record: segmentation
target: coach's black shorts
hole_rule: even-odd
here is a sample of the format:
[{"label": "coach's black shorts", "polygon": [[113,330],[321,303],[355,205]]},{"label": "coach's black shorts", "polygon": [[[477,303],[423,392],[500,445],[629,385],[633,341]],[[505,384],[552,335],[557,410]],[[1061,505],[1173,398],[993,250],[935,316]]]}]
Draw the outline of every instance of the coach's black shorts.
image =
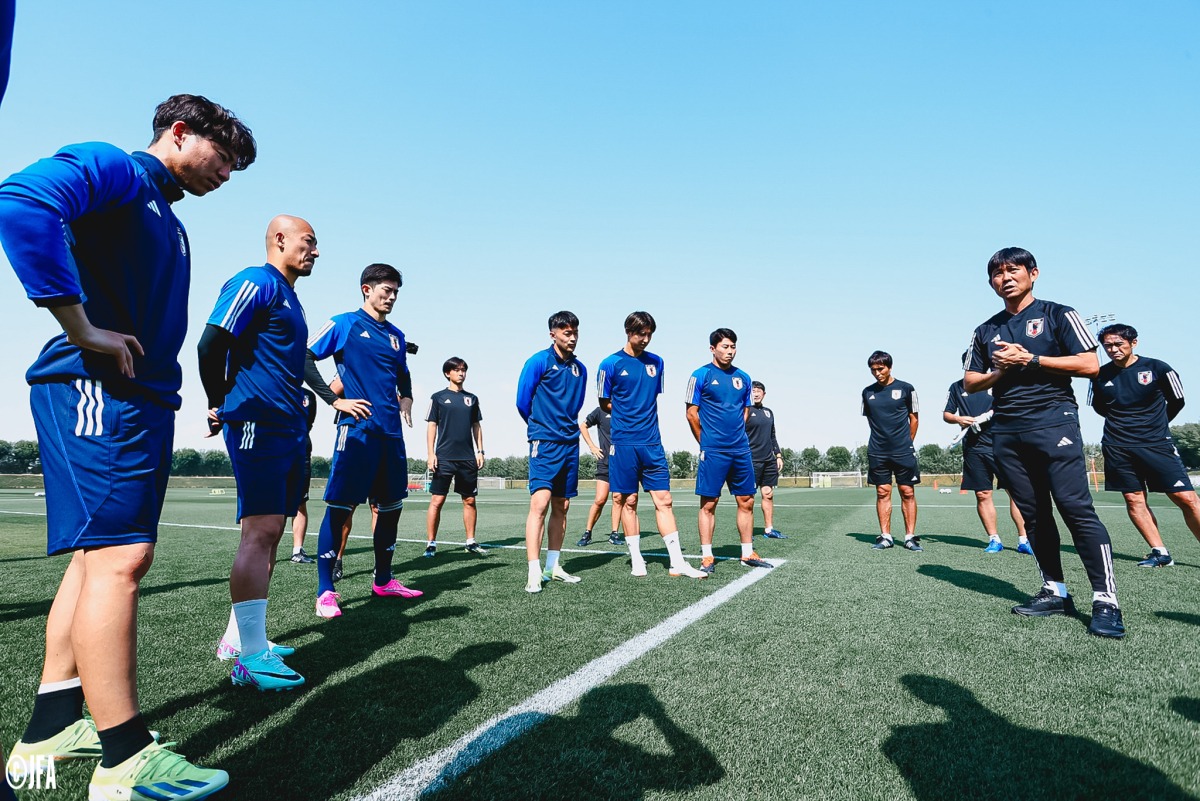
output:
[{"label": "coach's black shorts", "polygon": [[444,496],[448,494],[453,479],[455,492],[462,497],[476,497],[478,490],[478,468],[475,460],[439,460],[430,482],[430,494]]},{"label": "coach's black shorts", "polygon": [[607,457],[596,460],[597,462],[595,476],[595,480],[609,482],[608,461]]},{"label": "coach's black shorts", "polygon": [[915,452],[903,455],[883,456],[868,455],[868,483],[875,485],[893,484],[892,477],[894,473],[896,484],[911,486],[921,482],[917,458]]},{"label": "coach's black shorts", "polygon": [[1148,488],[1150,492],[1172,493],[1193,490],[1192,485],[1175,447],[1170,441],[1143,447],[1127,447],[1103,445],[1102,449],[1104,460],[1105,490],[1125,493],[1142,492]]},{"label": "coach's black shorts", "polygon": [[778,486],[779,474],[776,457],[772,456],[768,458],[760,461],[755,461],[754,467],[755,471],[755,483],[761,489],[765,487],[774,487]]},{"label": "coach's black shorts", "polygon": [[[969,449],[964,452],[962,481],[959,489],[970,491],[991,491],[993,487],[993,479],[999,479],[999,474],[993,452],[990,447]],[[998,482],[998,487],[1003,489],[1003,484]]]},{"label": "coach's black shorts", "polygon": [[310,439],[303,464],[302,482],[301,480],[302,493],[301,502],[306,503],[309,498],[312,473],[311,466],[312,460],[311,456],[312,454],[311,441]]}]

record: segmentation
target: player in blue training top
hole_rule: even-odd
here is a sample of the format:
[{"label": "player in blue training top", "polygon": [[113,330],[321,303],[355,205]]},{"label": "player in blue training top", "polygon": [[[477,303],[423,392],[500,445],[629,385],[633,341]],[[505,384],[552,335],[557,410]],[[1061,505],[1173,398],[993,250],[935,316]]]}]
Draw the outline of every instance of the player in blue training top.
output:
[{"label": "player in blue training top", "polygon": [[1169,424],[1185,406],[1183,386],[1178,374],[1165,362],[1135,354],[1138,333],[1131,325],[1115,324],[1100,330],[1099,339],[1111,361],[1100,369],[1090,386],[1088,403],[1106,420],[1102,442],[1106,490],[1123,493],[1130,519],[1152,550],[1138,565],[1144,567],[1170,566],[1174,562],[1161,538],[1155,517],[1148,505],[1146,492],[1162,492],[1181,509],[1188,528],[1200,541],[1200,498],[1194,490],[1170,434]]},{"label": "player in blue training top", "polygon": [[454,490],[462,499],[466,551],[479,556],[487,556],[476,539],[478,472],[483,466],[485,456],[482,431],[482,415],[478,396],[463,389],[468,368],[467,362],[459,357],[452,357],[443,363],[443,373],[448,381],[448,388],[432,394],[426,419],[428,467],[432,475],[430,486],[430,503],[427,513],[427,546],[423,556],[432,558],[436,553],[436,538],[440,523],[441,512],[453,480]]},{"label": "player in blue training top", "polygon": [[701,498],[698,520],[702,557],[700,570],[711,574],[716,569],[712,546],[715,527],[715,510],[723,485],[727,484],[738,505],[736,520],[741,544],[741,563],[746,566],[771,568],[772,564],[760,558],[753,548],[753,513],[756,488],[753,461],[745,426],[748,410],[752,406],[750,377],[733,365],[737,347],[737,334],[729,328],[719,328],[710,334],[711,362],[693,372],[689,380],[685,398],[687,422],[700,447],[700,454],[695,493]]},{"label": "player in blue training top", "polygon": [[638,484],[650,495],[655,507],[657,527],[669,554],[669,576],[705,579],[709,574],[688,565],[683,555],[670,492],[670,474],[665,450],[662,445],[657,412],[658,398],[664,387],[664,363],[660,357],[646,350],[656,329],[656,323],[648,312],[636,311],[628,314],[624,324],[627,341],[623,349],[604,359],[598,369],[597,388],[600,407],[611,414],[611,443],[609,455],[609,480],[615,506],[619,509],[631,558],[632,576],[647,576],[647,567],[640,549],[640,526],[637,514]]},{"label": "player in blue training top", "polygon": [[[551,347],[536,353],[525,362],[518,381],[516,406],[527,427],[529,445],[529,489],[531,497],[525,532],[528,567],[526,592],[540,593],[543,583],[555,580],[577,584],[581,579],[566,572],[558,560],[565,535],[567,512],[571,498],[578,494],[579,431],[577,418],[586,394],[587,369],[574,355],[578,339],[579,318],[568,310],[552,314],[548,322]],[[547,527],[548,512],[548,549],[545,569],[541,569],[540,554],[543,533]]]},{"label": "player in blue training top", "polygon": [[[190,262],[188,238],[171,205],[188,193],[205,196],[255,160],[256,146],[251,131],[227,110],[197,95],[175,95],[156,107],[153,140],[147,151],[129,154],[103,142],[69,146],[0,183],[0,242],[31,300],[50,310],[65,331],[47,344],[27,374],[46,485],[48,554],[73,553],[47,620],[45,661],[30,723],[12,755],[31,765],[35,758],[102,757],[91,779],[89,798],[129,798],[135,787],[161,783],[175,796],[201,798],[227,784],[227,773],[199,768],[154,742],[139,712],[136,681],[136,622],[139,583],[153,561],[158,524],[171,463],[175,411],[180,407],[181,369],[177,358],[186,333]],[[81,714],[85,696],[92,718]]]},{"label": "player in blue training top", "polygon": [[[391,573],[399,517],[407,494],[408,472],[402,424],[411,427],[412,385],[407,363],[404,333],[387,321],[403,279],[391,265],[375,263],[365,268],[359,281],[364,303],[357,311],[337,315],[321,327],[309,340],[305,380],[319,396],[341,413],[330,476],[324,496],[327,507],[318,538],[318,580],[316,614],[326,619],[342,615],[332,577],[338,538],[355,507],[370,497],[377,502],[378,518],[373,531],[375,565],[372,594],[383,597],[417,598],[423,592],[403,586]],[[314,363],[331,355],[335,360],[345,396],[338,398],[322,378]]]},{"label": "player in blue training top", "polygon": [[0,0],[0,102],[2,102],[9,79],[13,31],[15,19],[15,0]]},{"label": "player in blue training top", "polygon": [[988,262],[989,283],[1006,307],[975,329],[963,379],[967,392],[993,391],[993,450],[1000,476],[1023,517],[1043,581],[1042,589],[1026,603],[1013,607],[1013,613],[1032,617],[1075,613],[1074,604],[1066,589],[1061,559],[1059,533],[1051,510],[1056,507],[1066,523],[1093,589],[1092,618],[1087,631],[1093,635],[1120,638],[1126,631],[1117,600],[1109,534],[1096,514],[1088,486],[1077,407],[1070,381],[1073,376],[1092,378],[1098,373],[1097,343],[1074,308],[1034,298],[1033,288],[1040,271],[1032,254],[1021,248],[1002,248]]},{"label": "player in blue training top", "polygon": [[890,532],[892,509],[892,488],[893,474],[899,490],[905,531],[904,548],[918,552],[923,550],[915,530],[917,515],[914,485],[920,483],[920,475],[914,441],[918,426],[919,404],[916,391],[912,385],[894,378],[891,373],[893,362],[891,355],[882,351],[875,351],[868,357],[868,368],[877,381],[862,390],[861,412],[868,420],[870,431],[868,446],[868,482],[876,486],[876,509],[881,532],[872,547],[876,549],[893,548],[893,538]]},{"label": "player in blue training top", "polygon": [[223,431],[237,486],[237,515],[242,535],[230,574],[231,610],[228,625],[216,651],[219,659],[236,659],[231,676],[234,685],[257,687],[260,691],[290,689],[304,684],[304,678],[281,661],[295,649],[268,642],[266,630],[267,597],[275,553],[287,518],[296,514],[302,492],[307,417],[302,394],[308,325],[294,286],[298,278],[310,275],[319,254],[315,232],[306,220],[281,214],[270,221],[266,236],[266,264],[241,270],[224,284],[198,346],[200,376],[208,399],[210,436]]},{"label": "player in blue training top", "polygon": [[783,455],[776,434],[774,411],[762,405],[765,395],[765,385],[757,380],[751,382],[751,395],[752,405],[747,413],[746,430],[755,469],[755,482],[762,495],[761,507],[764,515],[764,537],[771,539],[786,539],[786,535],[773,527],[774,494],[783,466]]},{"label": "player in blue training top", "polygon": [[[965,491],[974,491],[978,515],[989,538],[984,550],[987,554],[1003,552],[1004,547],[998,531],[997,516],[993,498],[993,484],[998,473],[993,453],[990,423],[992,415],[992,392],[967,393],[961,379],[949,386],[943,417],[944,422],[960,426],[963,449],[963,467],[960,488]],[[1018,553],[1033,555],[1019,510],[1010,498],[1009,511],[1018,531]],[[962,358],[964,364],[968,354],[964,352]]]}]

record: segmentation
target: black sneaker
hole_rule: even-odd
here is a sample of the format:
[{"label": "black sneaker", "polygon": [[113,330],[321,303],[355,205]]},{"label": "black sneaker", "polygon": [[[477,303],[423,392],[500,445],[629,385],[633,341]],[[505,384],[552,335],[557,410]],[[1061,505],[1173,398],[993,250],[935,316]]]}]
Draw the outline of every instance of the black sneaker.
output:
[{"label": "black sneaker", "polygon": [[1012,613],[1027,616],[1075,615],[1076,611],[1071,596],[1061,597],[1056,595],[1049,589],[1043,588],[1026,603],[1012,607]]},{"label": "black sneaker", "polygon": [[617,546],[624,546],[626,542],[624,535],[617,531],[614,531],[610,533],[608,540],[610,544]]},{"label": "black sneaker", "polygon": [[872,546],[872,549],[886,549],[894,547],[893,539],[884,537],[881,535],[876,538],[875,542]]},{"label": "black sneaker", "polygon": [[578,541],[577,544],[578,547],[584,547],[588,546],[591,542],[592,538],[590,531],[585,531]]},{"label": "black sneaker", "polygon": [[482,557],[486,557],[488,555],[479,543],[474,542],[465,546],[465,550],[469,553]]},{"label": "black sneaker", "polygon": [[423,557],[434,557],[436,554],[436,545],[433,543],[428,544],[423,553]]},{"label": "black sneaker", "polygon": [[1092,607],[1092,618],[1088,628],[1088,633],[1097,636],[1119,639],[1124,637],[1126,632],[1123,622],[1122,612],[1117,606],[1100,601],[1094,601]]},{"label": "black sneaker", "polygon": [[336,559],[334,563],[332,574],[332,581],[336,582],[341,580],[343,577],[343,559]]},{"label": "black sneaker", "polygon": [[911,551],[918,552],[922,552],[923,549],[919,541],[919,536],[914,536],[907,538],[904,542],[904,547]]},{"label": "black sneaker", "polygon": [[1167,553],[1160,554],[1153,551],[1148,554],[1146,558],[1138,563],[1138,567],[1161,567],[1172,566],[1174,563],[1172,557]]},{"label": "black sneaker", "polygon": [[310,564],[316,561],[312,558],[301,548],[300,550],[292,555],[290,559],[291,562],[299,564]]}]

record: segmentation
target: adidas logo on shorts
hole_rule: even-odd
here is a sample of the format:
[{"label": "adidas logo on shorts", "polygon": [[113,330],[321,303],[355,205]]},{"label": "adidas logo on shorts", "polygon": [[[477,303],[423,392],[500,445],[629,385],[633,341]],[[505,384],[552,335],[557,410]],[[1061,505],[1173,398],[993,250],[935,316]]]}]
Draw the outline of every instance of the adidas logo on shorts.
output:
[{"label": "adidas logo on shorts", "polygon": [[1057,447],[1062,447],[1072,445],[1073,443],[1069,438],[1064,437],[1058,442]]}]

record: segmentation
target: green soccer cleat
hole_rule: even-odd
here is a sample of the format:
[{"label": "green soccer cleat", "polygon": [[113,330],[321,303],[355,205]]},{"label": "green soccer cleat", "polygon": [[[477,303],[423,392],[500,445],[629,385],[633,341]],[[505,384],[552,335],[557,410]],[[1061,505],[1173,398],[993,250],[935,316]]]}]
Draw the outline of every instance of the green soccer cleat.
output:
[{"label": "green soccer cleat", "polygon": [[186,801],[205,798],[227,785],[229,777],[225,771],[204,768],[191,764],[181,755],[168,749],[175,743],[164,744],[151,743],[132,757],[112,768],[96,767],[89,785],[88,801],[161,801],[166,798],[175,801]]},{"label": "green soccer cleat", "polygon": [[26,779],[34,773],[45,774],[49,769],[49,760],[57,761],[87,758],[99,758],[101,754],[100,742],[94,722],[89,718],[81,718],[51,738],[33,743],[19,741],[13,746],[7,766],[9,774],[18,785],[24,785]]}]

